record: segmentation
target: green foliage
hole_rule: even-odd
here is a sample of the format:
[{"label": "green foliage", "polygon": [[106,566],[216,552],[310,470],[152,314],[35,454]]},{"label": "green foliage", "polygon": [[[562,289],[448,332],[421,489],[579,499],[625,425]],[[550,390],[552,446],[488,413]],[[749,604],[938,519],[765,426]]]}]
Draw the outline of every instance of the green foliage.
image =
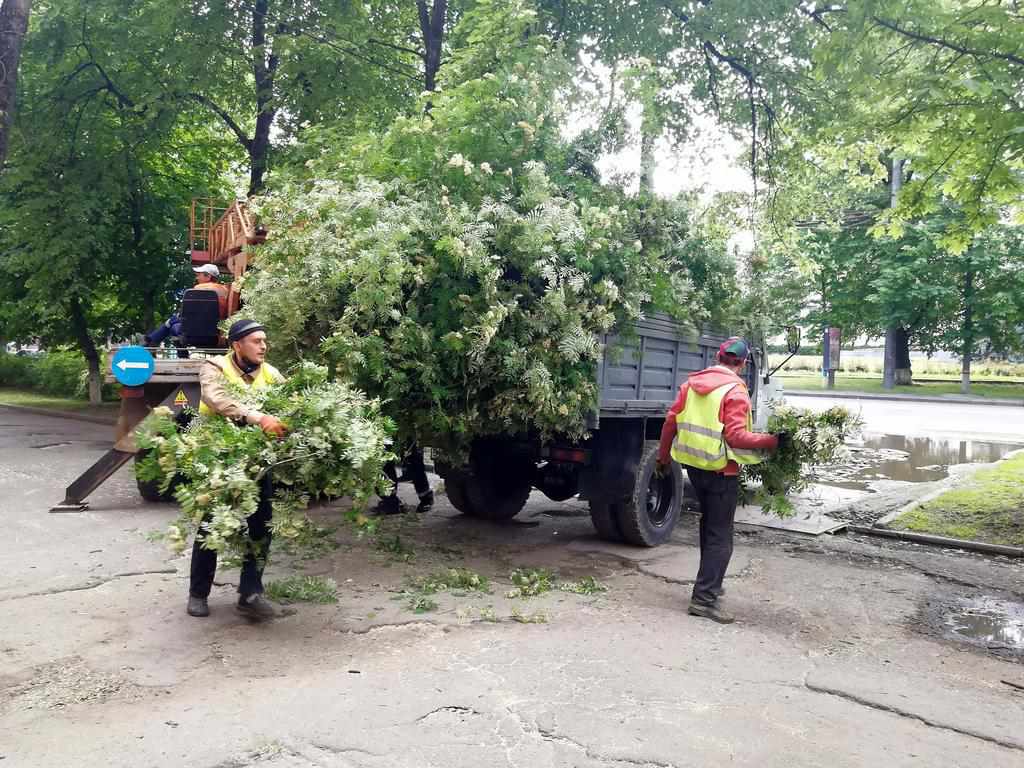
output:
[{"label": "green foliage", "polygon": [[[0,386],[28,389],[60,397],[86,399],[88,369],[85,361],[79,353],[70,351],[58,350],[35,357],[19,356],[0,352]],[[114,389],[110,384],[103,387],[103,397],[108,400],[114,398]]]},{"label": "green foliage", "polygon": [[487,578],[467,568],[452,567],[428,576],[411,579],[409,585],[397,595],[395,599],[405,599],[408,609],[414,613],[423,613],[437,610],[438,604],[431,596],[444,592],[460,595],[473,594],[491,594],[491,587]]},{"label": "green foliage", "polygon": [[417,579],[412,582],[412,589],[421,594],[431,595],[443,592],[450,592],[458,594],[464,594],[468,592],[477,592],[490,594],[491,590],[489,582],[487,578],[467,568],[449,568],[428,576]]},{"label": "green foliage", "polygon": [[36,369],[36,360],[25,356],[19,356],[0,351],[0,386],[19,388],[32,388],[37,382],[35,373]]},{"label": "green foliage", "polygon": [[528,614],[521,612],[518,607],[513,607],[510,618],[517,623],[530,624],[543,624],[548,623],[548,618],[546,614],[542,612],[536,612]]},{"label": "green foliage", "polygon": [[506,597],[511,598],[531,597],[540,595],[553,589],[555,576],[550,570],[542,568],[517,568],[509,575],[514,588],[506,593]]},{"label": "green foliage", "polygon": [[607,587],[599,582],[592,576],[586,576],[575,582],[563,582],[558,585],[558,590],[575,594],[590,595],[603,593],[608,591]]},{"label": "green foliage", "polygon": [[1024,116],[1018,99],[1024,85],[1024,59],[1020,55],[1020,41],[1024,35],[1024,21],[1015,5],[971,0],[937,3],[926,0],[873,0],[849,5],[848,12],[828,16],[835,29],[814,52],[820,78],[827,78],[834,106],[820,105],[818,143],[839,163],[861,156],[893,155],[907,160],[912,174],[904,188],[897,209],[884,216],[878,229],[898,239],[906,223],[938,212],[946,201],[956,202],[964,212],[963,218],[948,221],[940,244],[946,251],[964,252],[975,233],[999,221],[1005,207],[1023,216]]},{"label": "green foliage", "polygon": [[233,394],[247,406],[276,416],[291,428],[287,437],[277,440],[255,426],[241,427],[219,416],[198,417],[181,432],[168,409],[156,409],[137,431],[139,447],[152,453],[136,467],[140,480],[159,480],[164,490],[177,480],[175,495],[181,506],[181,516],[168,528],[171,545],[184,548],[190,530],[203,526],[207,548],[234,556],[244,555],[249,545],[245,519],[256,511],[263,475],[270,471],[274,485],[272,529],[275,539],[296,542],[311,535],[314,525],[303,513],[312,497],[349,497],[354,501],[353,519],[383,481],[382,468],[388,458],[390,423],[380,415],[379,405],[346,384],[326,381],[326,370],[309,364],[299,368],[287,382],[264,389],[239,389]]},{"label": "green foliage", "polygon": [[554,590],[577,594],[590,595],[602,593],[607,591],[607,587],[601,584],[592,576],[586,576],[577,581],[562,582],[556,580],[557,576],[552,571],[542,568],[518,568],[512,571],[510,578],[514,588],[506,593],[506,597],[511,599],[535,597]]},{"label": "green foliage", "polygon": [[269,599],[281,602],[307,602],[321,604],[332,604],[338,602],[337,589],[337,584],[333,579],[316,576],[294,576],[286,579],[269,581],[266,586],[266,595]]},{"label": "green foliage", "polygon": [[[765,461],[755,465],[747,465],[742,468],[741,482],[744,501],[751,500],[767,511],[784,518],[794,514],[792,503],[786,498],[787,494],[798,492],[807,486],[813,477],[813,466],[833,462],[838,458],[846,438],[860,428],[860,418],[843,408],[835,407],[821,413],[790,407],[777,407],[768,422],[767,431],[776,434],[784,431],[790,435],[789,443],[769,455]],[[747,488],[747,482],[761,483],[755,491]]]},{"label": "green foliage", "polygon": [[532,45],[513,47],[496,68],[432,96],[431,116],[398,119],[387,132],[362,135],[338,146],[327,136],[301,175],[281,176],[259,206],[271,238],[257,251],[243,290],[248,312],[265,322],[286,355],[325,357],[336,371],[383,401],[405,440],[416,439],[450,456],[462,456],[474,438],[496,433],[585,434],[586,417],[596,404],[600,337],[616,328],[626,329],[653,301],[696,324],[707,319],[732,291],[724,258],[706,252],[678,204],[636,205],[611,189],[596,186],[567,165],[567,149],[558,131],[558,93],[567,65],[538,37]]}]

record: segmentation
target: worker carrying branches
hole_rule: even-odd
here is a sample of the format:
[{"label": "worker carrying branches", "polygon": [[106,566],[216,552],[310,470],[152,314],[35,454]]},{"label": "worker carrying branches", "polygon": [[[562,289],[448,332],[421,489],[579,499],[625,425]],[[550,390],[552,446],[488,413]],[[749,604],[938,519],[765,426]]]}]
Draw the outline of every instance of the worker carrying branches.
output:
[{"label": "worker carrying branches", "polygon": [[[267,336],[263,326],[253,320],[240,320],[230,326],[228,340],[231,350],[225,355],[207,360],[200,372],[201,396],[200,414],[216,414],[243,424],[257,425],[267,434],[282,437],[287,433],[287,427],[274,416],[248,408],[237,401],[226,386],[229,382],[242,387],[265,388],[284,380],[284,376],[265,360],[268,347]],[[286,615],[286,611],[264,597],[262,578],[271,542],[271,520],[273,489],[271,474],[268,470],[261,479],[259,502],[256,511],[246,519],[250,548],[243,561],[239,581],[237,611],[254,620],[270,619]],[[187,611],[190,616],[204,617],[209,615],[208,598],[213,584],[217,562],[217,552],[205,547],[205,520],[197,532],[193,548],[190,572],[190,592]]]}]

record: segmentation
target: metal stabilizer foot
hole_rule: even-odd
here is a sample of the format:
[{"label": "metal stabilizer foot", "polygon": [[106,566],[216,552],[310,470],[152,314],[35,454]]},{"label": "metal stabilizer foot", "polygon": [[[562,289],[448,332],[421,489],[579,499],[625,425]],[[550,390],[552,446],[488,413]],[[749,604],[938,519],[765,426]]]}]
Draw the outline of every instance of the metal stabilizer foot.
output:
[{"label": "metal stabilizer foot", "polygon": [[88,502],[70,502],[66,501],[58,504],[50,508],[48,512],[55,513],[70,513],[86,511],[89,507]]}]

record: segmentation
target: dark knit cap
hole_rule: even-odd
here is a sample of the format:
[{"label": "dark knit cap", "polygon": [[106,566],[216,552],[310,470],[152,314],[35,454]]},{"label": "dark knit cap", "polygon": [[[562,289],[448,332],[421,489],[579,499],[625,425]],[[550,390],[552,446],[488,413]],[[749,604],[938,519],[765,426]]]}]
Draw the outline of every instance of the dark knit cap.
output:
[{"label": "dark knit cap", "polygon": [[265,330],[263,326],[257,321],[250,319],[245,319],[234,322],[230,327],[228,337],[229,343],[236,342],[255,332]]}]

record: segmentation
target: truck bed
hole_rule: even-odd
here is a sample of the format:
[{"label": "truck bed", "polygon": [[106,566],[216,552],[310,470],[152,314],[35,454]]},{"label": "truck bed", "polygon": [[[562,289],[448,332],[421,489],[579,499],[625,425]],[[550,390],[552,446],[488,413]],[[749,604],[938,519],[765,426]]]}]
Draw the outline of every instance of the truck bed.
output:
[{"label": "truck bed", "polygon": [[[627,338],[611,335],[602,338],[605,350],[597,375],[600,389],[599,418],[663,416],[675,399],[680,385],[688,374],[714,364],[719,346],[729,336],[724,332],[704,327],[699,333],[686,329],[666,315],[657,314],[643,319],[634,326],[636,336]],[[755,401],[757,378],[753,354],[747,370],[748,386]]]}]

